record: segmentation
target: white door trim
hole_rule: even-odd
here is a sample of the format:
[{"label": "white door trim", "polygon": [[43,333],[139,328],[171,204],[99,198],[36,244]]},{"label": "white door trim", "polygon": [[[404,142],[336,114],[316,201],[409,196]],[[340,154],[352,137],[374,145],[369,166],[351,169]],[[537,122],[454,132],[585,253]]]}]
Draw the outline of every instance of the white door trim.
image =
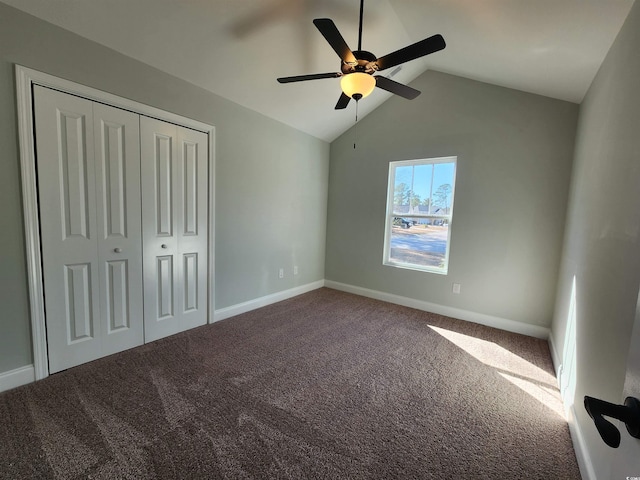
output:
[{"label": "white door trim", "polygon": [[41,259],[41,242],[39,228],[38,196],[36,178],[35,147],[33,127],[33,85],[40,85],[137,113],[203,132],[208,135],[209,171],[208,179],[209,195],[208,298],[208,323],[213,322],[214,302],[214,265],[215,165],[215,127],[207,124],[130,100],[28,68],[16,64],[16,81],[18,122],[24,222],[27,259],[27,270],[35,376],[36,381],[49,376],[44,305],[43,278]]}]

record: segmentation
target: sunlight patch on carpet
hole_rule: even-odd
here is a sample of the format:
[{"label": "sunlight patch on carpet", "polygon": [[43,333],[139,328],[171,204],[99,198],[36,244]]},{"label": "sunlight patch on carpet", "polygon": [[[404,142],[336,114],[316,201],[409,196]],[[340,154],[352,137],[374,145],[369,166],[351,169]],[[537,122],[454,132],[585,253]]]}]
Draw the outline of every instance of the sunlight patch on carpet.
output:
[{"label": "sunlight patch on carpet", "polygon": [[558,395],[557,389],[551,388],[528,380],[521,377],[515,376],[502,372],[498,372],[500,376],[507,380],[546,406],[553,411],[559,416],[564,419],[565,418],[563,405]]},{"label": "sunlight patch on carpet", "polygon": [[499,375],[513,384],[547,407],[562,418],[565,419],[564,409],[556,385],[556,379],[549,373],[518,356],[501,346],[489,341],[430,325],[430,328],[484,364],[495,369]]}]

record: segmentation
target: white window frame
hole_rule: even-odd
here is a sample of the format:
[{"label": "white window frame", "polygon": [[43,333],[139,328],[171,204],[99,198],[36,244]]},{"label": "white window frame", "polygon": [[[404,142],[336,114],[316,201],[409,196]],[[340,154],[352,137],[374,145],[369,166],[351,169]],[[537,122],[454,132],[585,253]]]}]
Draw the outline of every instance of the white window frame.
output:
[{"label": "white window frame", "polygon": [[[457,169],[457,156],[442,157],[395,161],[389,162],[388,188],[387,199],[384,244],[383,265],[445,275],[447,275],[448,270],[451,242],[451,236],[453,224],[453,209],[455,197],[455,188]],[[393,209],[394,205],[395,187],[395,172],[397,167],[423,165],[434,165],[442,163],[454,163],[454,173],[451,188],[451,203],[448,214],[444,215],[414,213],[402,214],[394,213]],[[433,267],[415,264],[411,263],[399,262],[390,258],[391,248],[391,236],[393,225],[394,217],[400,217],[410,219],[417,219],[442,220],[448,222],[448,230],[446,250],[445,254],[444,267]],[[430,190],[433,195],[433,184]]]}]

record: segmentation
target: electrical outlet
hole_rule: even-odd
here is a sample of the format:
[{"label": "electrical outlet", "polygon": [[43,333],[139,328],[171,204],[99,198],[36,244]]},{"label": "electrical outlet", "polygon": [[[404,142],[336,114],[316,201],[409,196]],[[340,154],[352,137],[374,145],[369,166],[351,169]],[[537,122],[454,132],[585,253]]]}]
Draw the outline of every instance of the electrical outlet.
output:
[{"label": "electrical outlet", "polygon": [[294,275],[298,275],[299,271],[298,267],[296,264],[293,268],[293,273]]},{"label": "electrical outlet", "polygon": [[284,278],[284,268],[280,268],[279,271],[279,277],[280,279]]},{"label": "electrical outlet", "polygon": [[453,293],[456,294],[460,294],[461,288],[461,284],[457,283],[453,283],[452,290]]}]

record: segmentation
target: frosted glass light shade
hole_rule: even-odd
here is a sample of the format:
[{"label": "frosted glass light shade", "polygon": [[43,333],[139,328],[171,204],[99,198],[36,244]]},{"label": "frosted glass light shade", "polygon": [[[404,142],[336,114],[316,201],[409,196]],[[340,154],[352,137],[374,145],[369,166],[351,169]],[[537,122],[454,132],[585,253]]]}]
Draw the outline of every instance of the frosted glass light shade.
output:
[{"label": "frosted glass light shade", "polygon": [[369,95],[373,90],[375,88],[376,82],[373,76],[362,72],[355,72],[344,75],[341,80],[341,86],[342,90],[347,96],[352,97],[357,94],[360,94],[363,98]]}]

